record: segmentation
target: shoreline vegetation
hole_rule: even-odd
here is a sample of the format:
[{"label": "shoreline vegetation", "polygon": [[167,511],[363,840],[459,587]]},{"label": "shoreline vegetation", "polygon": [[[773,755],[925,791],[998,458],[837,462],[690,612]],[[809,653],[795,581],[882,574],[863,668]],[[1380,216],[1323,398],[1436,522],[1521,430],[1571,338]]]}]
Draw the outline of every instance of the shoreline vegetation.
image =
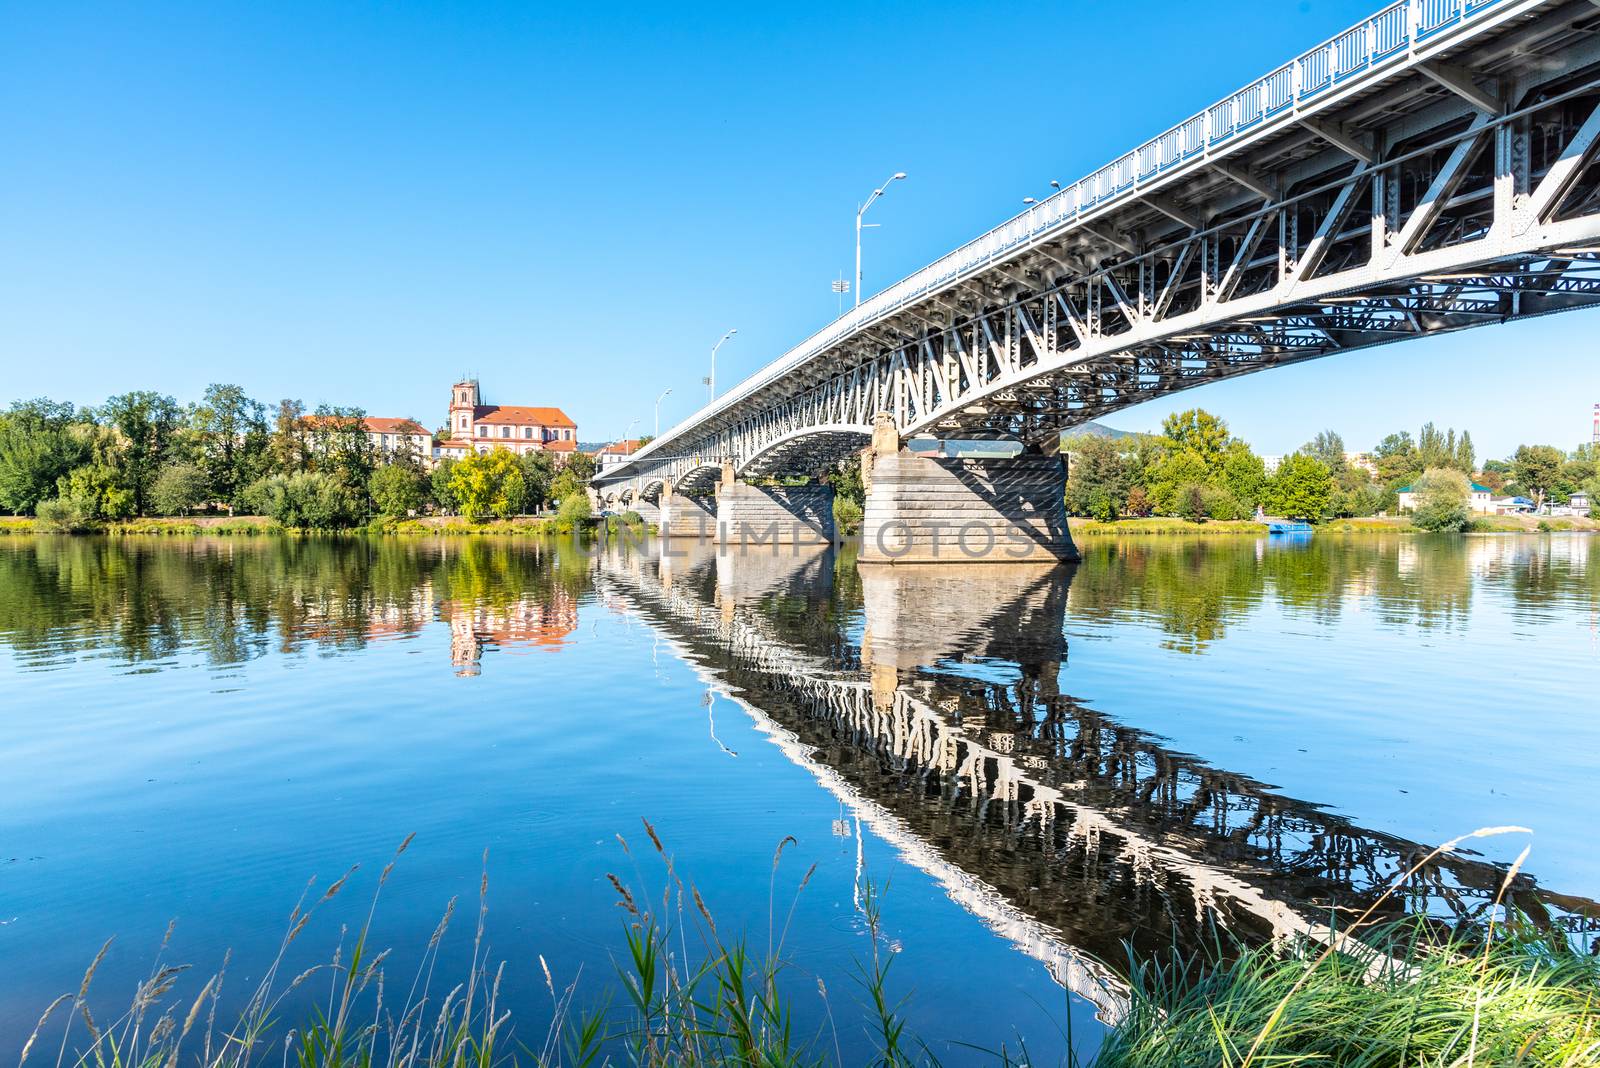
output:
[{"label": "shoreline vegetation", "polygon": [[[277,954],[237,1011],[222,1005],[225,967],[206,981],[158,958],[121,1015],[95,1016],[88,997],[108,940],[77,986],[51,1001],[21,1051],[18,1067],[55,1049],[55,1068],[197,1064],[205,1068],[243,1068],[280,1062],[306,1068],[492,1068],[498,1064],[550,1068],[624,1063],[649,1066],[870,1065],[892,1068],[983,1060],[1009,1066],[1034,1065],[1024,1034],[993,1050],[969,1046],[952,1036],[912,1035],[904,1011],[912,996],[893,970],[880,890],[867,878],[858,906],[867,943],[854,991],[831,991],[786,958],[795,906],[816,869],[797,880],[789,903],[776,901],[786,837],[774,852],[766,937],[720,929],[699,888],[680,873],[652,825],[643,821],[660,873],[653,888],[607,875],[624,918],[611,976],[601,982],[557,981],[548,961],[536,955],[550,1002],[525,1032],[499,996],[507,962],[495,962],[485,937],[489,903],[486,853],[467,975],[434,976],[457,902],[452,898],[411,973],[368,942],[380,897],[412,835],[381,871],[363,922],[328,960],[305,967],[294,944],[311,919],[344,890],[356,867],[292,910]],[[1519,861],[1478,928],[1448,930],[1421,917],[1365,927],[1377,903],[1325,943],[1245,946],[1218,930],[1212,947],[1185,961],[1126,961],[1127,1002],[1087,1057],[1073,1037],[1070,1012],[1063,1013],[1066,1068],[1169,1068],[1289,1065],[1577,1068],[1600,1063],[1600,958],[1500,904]],[[846,1062],[841,1032],[874,1051]],[[1436,849],[1429,859],[1470,839],[1518,829],[1477,831]],[[1419,863],[1379,897],[1402,892]],[[821,1015],[806,1002],[820,995]]]},{"label": "shoreline vegetation", "polygon": [[[368,524],[331,531],[313,531],[286,526],[267,516],[232,516],[154,517],[129,521],[85,523],[71,530],[52,530],[31,516],[0,516],[0,535],[89,534],[117,537],[143,536],[156,537],[248,536],[317,533],[410,536],[546,536],[596,530],[601,523],[642,526],[642,520],[631,523],[624,517],[574,522],[555,516],[523,516],[474,522],[459,516],[431,516],[401,519],[378,517]],[[1198,520],[1175,517],[1127,517],[1109,521],[1074,516],[1068,519],[1073,538],[1201,536],[1267,536],[1268,525],[1251,520]],[[1476,516],[1461,534],[1548,533],[1600,533],[1600,521],[1579,517]],[[1316,534],[1428,534],[1403,516],[1332,519],[1313,524]]]}]

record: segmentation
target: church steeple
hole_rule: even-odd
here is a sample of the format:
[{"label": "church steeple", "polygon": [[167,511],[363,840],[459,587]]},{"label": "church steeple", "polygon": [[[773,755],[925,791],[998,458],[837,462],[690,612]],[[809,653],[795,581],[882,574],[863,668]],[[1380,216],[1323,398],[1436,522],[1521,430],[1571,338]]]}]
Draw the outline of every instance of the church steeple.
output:
[{"label": "church steeple", "polygon": [[452,398],[449,411],[449,424],[452,438],[470,438],[476,408],[482,403],[477,379],[465,378],[452,385]]}]

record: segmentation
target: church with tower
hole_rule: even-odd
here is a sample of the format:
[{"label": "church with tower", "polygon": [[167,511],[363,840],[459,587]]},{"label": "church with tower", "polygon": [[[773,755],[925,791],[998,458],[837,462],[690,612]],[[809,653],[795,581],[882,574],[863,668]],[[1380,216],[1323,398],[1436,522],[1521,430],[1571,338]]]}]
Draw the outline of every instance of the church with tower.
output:
[{"label": "church with tower", "polygon": [[434,457],[459,459],[474,453],[486,454],[496,448],[504,448],[518,454],[536,451],[550,451],[560,461],[577,449],[577,425],[560,408],[483,404],[478,380],[468,377],[453,384],[448,420],[448,438],[435,446]]}]

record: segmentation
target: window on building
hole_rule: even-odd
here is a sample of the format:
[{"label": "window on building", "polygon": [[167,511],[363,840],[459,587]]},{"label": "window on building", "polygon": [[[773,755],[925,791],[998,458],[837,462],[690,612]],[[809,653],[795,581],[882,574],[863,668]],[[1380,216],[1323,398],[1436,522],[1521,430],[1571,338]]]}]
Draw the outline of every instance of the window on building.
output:
[{"label": "window on building", "polygon": [[531,427],[524,427],[523,430],[524,431],[523,435],[525,439],[532,439],[535,428]]},{"label": "window on building", "polygon": [[511,437],[511,427],[507,426],[501,426],[501,438],[507,438]]},{"label": "window on building", "polygon": [[460,416],[459,423],[459,427],[462,429],[466,429],[468,425],[468,417],[464,414]]},{"label": "window on building", "polygon": [[477,426],[478,437],[488,437],[488,426]]}]

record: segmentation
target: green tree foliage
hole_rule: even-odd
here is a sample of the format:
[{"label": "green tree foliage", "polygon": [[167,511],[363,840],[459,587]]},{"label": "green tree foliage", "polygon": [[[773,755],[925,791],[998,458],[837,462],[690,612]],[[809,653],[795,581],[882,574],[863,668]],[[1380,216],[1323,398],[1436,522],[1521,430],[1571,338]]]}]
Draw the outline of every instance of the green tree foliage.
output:
[{"label": "green tree foliage", "polygon": [[1566,458],[1560,450],[1552,446],[1536,445],[1520,445],[1512,457],[1512,469],[1517,487],[1524,494],[1533,496],[1537,505],[1542,507],[1546,499],[1556,487]]},{"label": "green tree foliage", "polygon": [[591,518],[592,508],[586,493],[568,494],[562,498],[557,517],[560,524],[569,528],[578,526]]},{"label": "green tree foliage", "polygon": [[1129,487],[1126,462],[1116,441],[1102,435],[1084,434],[1070,439],[1063,446],[1069,457],[1066,504],[1070,514],[1091,516],[1104,521],[1114,520],[1124,507]]},{"label": "green tree foliage", "polygon": [[109,398],[100,411],[102,418],[117,434],[120,446],[115,456],[115,476],[131,495],[133,513],[141,515],[149,514],[151,504],[150,497],[155,480],[164,464],[180,458],[179,435],[184,426],[184,413],[172,397],[149,391],[134,391]]},{"label": "green tree foliage", "polygon": [[383,464],[375,469],[369,481],[369,493],[374,506],[381,515],[392,517],[404,517],[421,509],[427,496],[428,479],[416,464],[403,461]]},{"label": "green tree foliage", "polygon": [[1420,469],[1417,457],[1417,450],[1410,433],[1403,431],[1386,436],[1374,451],[1378,472],[1378,481],[1385,486],[1393,487],[1407,483]]},{"label": "green tree foliage", "polygon": [[1261,494],[1268,480],[1264,461],[1243,442],[1236,439],[1229,447],[1224,456],[1219,480],[1222,488],[1226,489],[1246,513],[1233,518],[1246,518],[1260,500]]},{"label": "green tree foliage", "polygon": [[1309,442],[1301,448],[1300,452],[1314,457],[1323,463],[1336,477],[1347,469],[1345,445],[1341,435],[1329,429],[1320,432]]},{"label": "green tree foliage", "polygon": [[124,485],[118,471],[103,463],[88,463],[75,468],[68,474],[58,479],[58,498],[70,503],[79,516],[87,520],[112,520],[128,518],[136,513],[133,495]]},{"label": "green tree foliage", "polygon": [[348,487],[355,487],[363,494],[377,463],[377,456],[364,422],[365,414],[363,409],[321,405],[307,421],[310,457],[313,469],[331,474]]},{"label": "green tree foliage", "polygon": [[1220,465],[1223,455],[1232,440],[1226,423],[1216,416],[1202,409],[1193,409],[1168,416],[1163,422],[1163,435],[1169,451],[1193,453],[1208,471]]},{"label": "green tree foliage", "polygon": [[1455,468],[1434,468],[1426,472],[1413,486],[1416,502],[1412,517],[1413,523],[1420,529],[1428,531],[1462,531],[1470,521],[1468,506],[1470,487],[1468,478]]},{"label": "green tree foliage", "polygon": [[1314,457],[1297,453],[1285,458],[1266,488],[1262,503],[1267,513],[1286,518],[1304,520],[1319,520],[1326,514],[1332,498],[1334,484],[1332,474],[1326,465]]},{"label": "green tree foliage", "polygon": [[362,517],[361,500],[333,475],[325,472],[304,472],[291,475],[275,474],[257,481],[246,491],[245,500],[254,511],[292,528],[319,530],[347,528],[358,524]]},{"label": "green tree foliage", "polygon": [[565,472],[570,472],[582,485],[586,486],[596,473],[596,462],[593,456],[580,452],[569,453],[561,468]]},{"label": "green tree foliage", "polygon": [[1167,515],[1184,515],[1193,510],[1193,495],[1188,493],[1189,487],[1205,484],[1212,474],[1201,454],[1188,449],[1174,448],[1150,466],[1146,473],[1146,486],[1158,512]]},{"label": "green tree foliage", "polygon": [[529,513],[535,513],[541,510],[551,498],[551,487],[556,475],[556,466],[553,454],[544,450],[537,450],[519,455],[518,462],[522,474],[525,496],[520,510]]},{"label": "green tree foliage", "polygon": [[451,471],[450,487],[462,515],[475,522],[494,517],[505,519],[517,514],[526,494],[522,472],[516,457],[507,450],[498,448],[485,455],[473,455],[458,461]]},{"label": "green tree foliage", "polygon": [[195,463],[180,462],[166,465],[159,473],[153,486],[151,496],[153,509],[159,514],[169,516],[182,515],[204,504],[212,498],[211,490],[212,482],[203,468]]},{"label": "green tree foliage", "polygon": [[575,495],[587,496],[587,478],[583,476],[569,464],[561,468],[552,482],[550,490],[550,498],[555,501],[562,502]]},{"label": "green tree foliage", "polygon": [[307,470],[310,465],[310,446],[305,419],[305,406],[300,400],[284,399],[278,402],[267,447],[268,461],[274,473],[291,474]]},{"label": "green tree foliage", "polygon": [[234,505],[242,491],[265,472],[269,438],[265,405],[248,397],[238,385],[214,383],[208,386],[201,401],[190,411],[190,426],[194,439],[195,459],[208,484],[211,498]]},{"label": "green tree foliage", "polygon": [[78,415],[71,404],[42,399],[14,403],[0,419],[0,508],[17,515],[34,513],[40,502],[55,495],[57,481],[88,458],[89,446],[77,424]]},{"label": "green tree foliage", "polygon": [[859,457],[853,455],[840,460],[833,469],[819,473],[819,478],[833,487],[836,501],[850,501],[858,507],[864,506],[865,490],[862,473],[862,463]]},{"label": "green tree foliage", "polygon": [[452,486],[453,470],[457,461],[449,456],[441,459],[429,475],[428,495],[435,508],[444,513],[455,513],[459,511],[459,502]]}]

